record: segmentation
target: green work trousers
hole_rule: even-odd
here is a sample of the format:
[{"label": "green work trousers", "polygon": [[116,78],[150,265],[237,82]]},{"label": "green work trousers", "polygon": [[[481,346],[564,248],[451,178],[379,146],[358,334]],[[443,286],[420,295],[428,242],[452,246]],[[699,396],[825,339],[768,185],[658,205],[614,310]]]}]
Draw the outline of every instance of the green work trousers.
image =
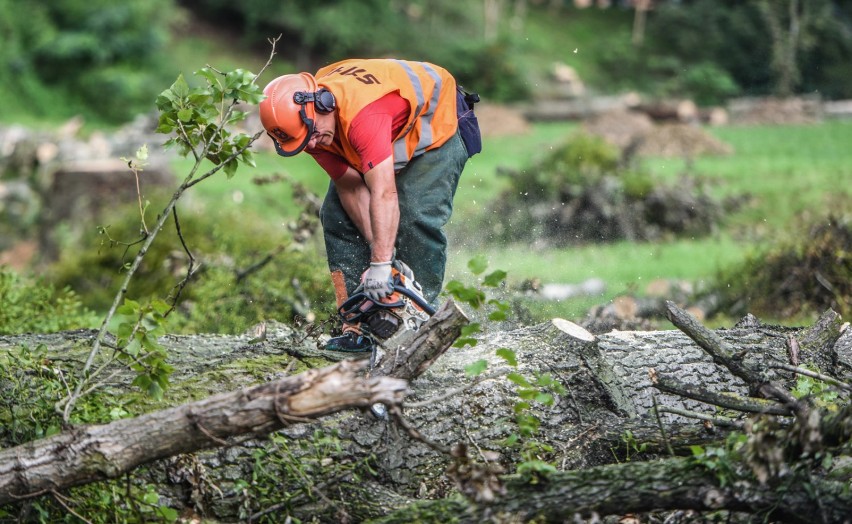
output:
[{"label": "green work trousers", "polygon": [[[433,305],[442,288],[446,262],[447,240],[443,228],[451,216],[455,191],[468,154],[460,137],[458,133],[440,147],[426,152],[413,160],[395,176],[400,212],[399,226],[396,242],[396,258],[407,264],[413,270],[416,280],[422,287],[425,299]],[[332,275],[342,273],[348,297],[360,283],[362,273],[369,267],[371,251],[367,242],[343,208],[333,183],[331,183],[320,212],[329,266]]]}]

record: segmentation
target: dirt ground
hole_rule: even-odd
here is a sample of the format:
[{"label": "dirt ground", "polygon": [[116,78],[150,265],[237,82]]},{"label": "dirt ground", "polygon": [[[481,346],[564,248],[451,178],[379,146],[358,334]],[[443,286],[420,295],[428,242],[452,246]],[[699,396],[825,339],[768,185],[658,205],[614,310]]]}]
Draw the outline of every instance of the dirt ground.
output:
[{"label": "dirt ground", "polygon": [[702,155],[725,155],[733,153],[733,147],[719,140],[708,133],[699,125],[682,123],[665,123],[657,124],[644,113],[618,110],[600,114],[586,120],[583,124],[584,131],[600,137],[624,151],[630,147],[637,153],[644,156],[682,157],[692,157]]},{"label": "dirt ground", "polygon": [[482,136],[487,137],[491,137],[524,134],[530,132],[531,126],[521,112],[506,106],[484,103],[475,105],[475,113],[478,119]]},{"label": "dirt ground", "polygon": [[754,125],[804,124],[814,123],[821,120],[823,111],[821,101],[815,98],[799,97],[785,98],[765,97],[763,98],[745,98],[733,100],[728,104],[731,122],[735,124]]}]

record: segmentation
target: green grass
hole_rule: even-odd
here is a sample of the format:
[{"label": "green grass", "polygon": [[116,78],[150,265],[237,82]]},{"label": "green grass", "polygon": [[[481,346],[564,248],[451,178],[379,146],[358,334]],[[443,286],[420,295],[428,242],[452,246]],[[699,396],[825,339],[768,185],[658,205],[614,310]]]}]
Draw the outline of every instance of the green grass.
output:
[{"label": "green grass", "polygon": [[[478,254],[485,254],[492,269],[507,270],[512,287],[534,277],[545,283],[579,283],[592,278],[605,280],[607,287],[603,295],[547,304],[530,302],[537,315],[581,319],[589,307],[625,293],[643,294],[648,283],[658,279],[680,280],[699,285],[713,278],[720,269],[732,267],[768,240],[797,230],[801,218],[824,216],[832,208],[840,214],[851,212],[852,162],[852,122],[840,121],[804,126],[713,127],[710,132],[737,148],[733,156],[696,158],[692,172],[709,180],[714,192],[720,195],[752,194],[751,203],[728,219],[722,229],[710,237],[649,243],[618,242],[611,244],[550,248],[521,245],[483,245],[480,238],[466,238],[465,222],[479,214],[507,185],[507,178],[495,175],[498,167],[525,168],[568,137],[578,127],[571,123],[535,124],[527,135],[485,138],[483,152],[469,160],[456,195],[454,216],[448,227],[451,241],[446,278],[472,282],[466,262]],[[283,221],[298,214],[291,201],[289,183],[258,186],[250,179],[282,173],[305,184],[322,197],[329,179],[307,154],[284,160],[271,152],[259,152],[255,169],[241,169],[232,181],[218,175],[197,186],[197,199],[203,202],[211,219],[228,208],[249,209],[264,219]],[[686,169],[684,159],[645,158],[644,165],[654,174],[672,183]],[[177,172],[185,172],[190,163],[181,161]]]},{"label": "green grass", "polygon": [[479,213],[483,205],[489,200],[494,198],[508,186],[508,180],[504,177],[496,174],[499,167],[522,168],[535,161],[567,138],[578,126],[574,123],[544,123],[533,126],[529,133],[518,136],[506,136],[486,138],[483,141],[483,152],[469,159],[462,176],[456,195],[454,213],[457,218],[464,218],[470,213]]},{"label": "green grass", "polygon": [[[532,307],[541,315],[578,319],[584,316],[589,307],[607,302],[617,296],[626,293],[645,294],[646,286],[656,280],[680,280],[698,285],[714,274],[717,269],[739,261],[743,255],[743,247],[725,234],[706,239],[659,243],[640,243],[620,242],[611,244],[579,246],[561,249],[532,247],[519,245],[488,247],[486,255],[491,269],[502,269],[508,272],[508,283],[514,288],[527,279],[539,278],[543,283],[576,284],[591,279],[601,279],[607,284],[603,294],[548,303],[531,300],[527,305]],[[446,278],[469,282],[471,278],[466,266],[468,260],[481,252],[480,248],[469,249],[462,241],[452,245]]]},{"label": "green grass", "polygon": [[[779,126],[730,126],[708,129],[711,133],[736,148],[735,154],[722,157],[705,157],[697,159],[694,164],[694,171],[713,180],[717,194],[729,195],[750,194],[756,198],[755,203],[738,216],[739,222],[761,228],[785,228],[795,216],[810,211],[837,209],[849,212],[852,187],[852,121],[828,121],[820,124]],[[654,159],[646,162],[653,172],[672,177],[684,171],[684,160]]]},{"label": "green grass", "polygon": [[[297,217],[300,211],[293,205],[291,185],[286,182],[259,185],[253,180],[280,175],[304,184],[313,192],[322,197],[328,186],[329,178],[307,153],[283,160],[274,153],[258,152],[256,156],[257,167],[241,166],[233,178],[229,180],[222,172],[218,173],[194,187],[191,191],[195,201],[204,204],[205,211],[212,219],[220,215],[225,217],[230,210],[248,209],[263,219],[277,220]],[[180,179],[187,174],[193,165],[192,161],[183,159],[172,163]],[[212,165],[206,162],[202,170],[210,169]],[[260,140],[269,140],[263,136]]]},{"label": "green grass", "polygon": [[[531,300],[528,304],[539,317],[558,316],[575,319],[582,318],[591,305],[603,303],[620,294],[629,293],[643,294],[648,283],[656,279],[681,280],[699,286],[714,278],[721,269],[732,267],[769,240],[800,232],[803,225],[832,211],[838,215],[852,213],[852,133],[852,121],[833,121],[814,125],[790,126],[721,127],[709,130],[718,137],[736,147],[735,155],[720,157],[702,157],[694,161],[692,173],[708,179],[717,196],[751,194],[750,204],[728,218],[720,231],[710,237],[650,243],[619,242],[606,245],[590,245],[561,248],[539,248],[527,245],[488,246],[486,253],[491,268],[509,271],[509,285],[517,285],[526,279],[539,278],[544,283],[578,283],[593,278],[603,279],[608,285],[603,295],[545,304]],[[504,165],[515,167],[527,165],[529,160],[572,131],[573,126],[550,124],[538,127],[530,136],[486,141],[485,152],[490,158],[472,162],[474,177],[466,170],[455,205],[462,217],[481,209],[493,190],[492,198],[501,187],[499,178],[493,177],[493,166]],[[467,261],[483,250],[478,240],[456,236],[448,265],[448,277],[468,282],[472,280],[466,268]],[[644,159],[644,165],[653,173],[673,183],[686,169],[685,159]],[[450,232],[463,228],[456,226],[463,219],[451,221]]]}]

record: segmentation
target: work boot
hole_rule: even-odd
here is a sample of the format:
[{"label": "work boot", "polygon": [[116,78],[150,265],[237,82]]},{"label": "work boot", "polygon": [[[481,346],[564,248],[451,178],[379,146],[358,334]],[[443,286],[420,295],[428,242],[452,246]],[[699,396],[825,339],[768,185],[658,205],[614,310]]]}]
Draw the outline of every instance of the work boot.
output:
[{"label": "work boot", "polygon": [[330,351],[359,353],[364,352],[372,352],[374,346],[374,342],[371,337],[354,331],[346,331],[340,336],[331,338],[326,344],[325,349]]}]

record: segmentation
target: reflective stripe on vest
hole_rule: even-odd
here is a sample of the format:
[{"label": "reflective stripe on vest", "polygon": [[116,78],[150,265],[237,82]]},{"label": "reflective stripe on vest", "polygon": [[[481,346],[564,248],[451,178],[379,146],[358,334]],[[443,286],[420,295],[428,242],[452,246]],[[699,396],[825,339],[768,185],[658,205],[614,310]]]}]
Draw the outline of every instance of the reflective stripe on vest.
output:
[{"label": "reflective stripe on vest", "polygon": [[395,135],[391,138],[390,151],[393,156],[391,162],[395,171],[403,169],[411,159],[428,151],[440,147],[455,134],[458,124],[456,112],[456,80],[442,67],[425,62],[413,62],[391,59],[352,59],[331,64],[319,70],[316,75],[319,86],[329,89],[337,99],[337,108],[334,113],[337,125],[336,133],[339,138],[328,145],[318,147],[344,159],[348,164],[362,174],[373,167],[361,165],[362,159],[359,152],[347,139],[351,130],[351,125],[363,109],[390,93],[397,92],[407,103],[409,110],[405,121]]},{"label": "reflective stripe on vest", "polygon": [[405,61],[395,60],[406,72],[414,88],[417,98],[417,103],[411,123],[393,144],[394,169],[399,170],[405,167],[409,161],[406,137],[413,127],[420,121],[420,136],[416,147],[411,156],[413,158],[423,153],[432,142],[432,119],[441,92],[442,82],[440,75],[426,63],[417,62],[418,65],[422,66],[433,79],[435,84],[429,104],[429,108],[422,114],[425,101],[422,85],[418,76]]}]

